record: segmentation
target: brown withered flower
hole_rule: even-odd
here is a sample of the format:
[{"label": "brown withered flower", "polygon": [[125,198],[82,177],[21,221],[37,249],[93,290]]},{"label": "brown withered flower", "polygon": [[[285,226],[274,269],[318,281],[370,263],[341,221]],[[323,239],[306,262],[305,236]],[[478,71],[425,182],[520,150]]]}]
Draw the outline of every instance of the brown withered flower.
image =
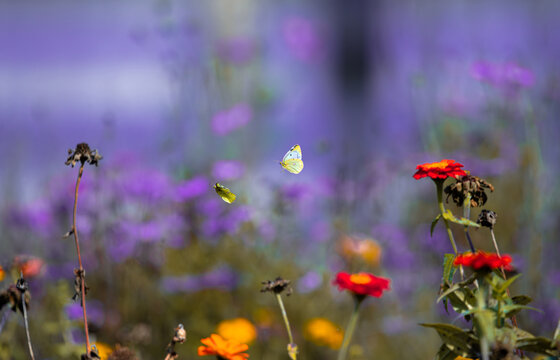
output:
[{"label": "brown withered flower", "polygon": [[83,269],[79,269],[75,268],[74,271],[74,277],[75,275],[74,284],[74,288],[75,292],[72,298],[72,300],[76,301],[79,297],[81,300],[81,290],[82,280],[84,283],[84,289],[85,295],[87,295],[89,288],[85,282],[85,270]]},{"label": "brown withered flower", "polygon": [[[26,309],[29,309],[30,294],[26,291],[27,289],[27,283],[21,285],[19,279],[17,285],[12,284],[4,291],[0,293],[0,310],[6,305],[10,305],[11,310],[15,312],[18,310],[23,314],[22,296],[24,296],[26,307]],[[25,286],[25,289],[26,290],[22,291],[22,285]]]},{"label": "brown withered flower", "polygon": [[136,356],[135,352],[130,349],[127,347],[123,347],[118,344],[117,344],[115,349],[108,358],[108,360],[135,360],[139,359]]},{"label": "brown withered flower", "polygon": [[487,228],[493,229],[493,228],[496,223],[497,219],[497,215],[494,211],[483,209],[479,215],[477,221],[477,223],[484,227],[489,227]]},{"label": "brown withered flower", "polygon": [[484,179],[468,174],[456,177],[456,182],[445,187],[444,191],[447,195],[446,202],[451,197],[454,203],[459,207],[463,206],[465,200],[470,194],[470,207],[479,207],[485,204],[487,200],[487,195],[484,189],[489,189],[492,193],[494,190],[494,186]]},{"label": "brown withered flower", "polygon": [[86,162],[92,165],[98,166],[98,161],[102,159],[102,157],[96,149],[91,150],[87,143],[79,143],[74,150],[70,149],[68,151],[68,157],[65,163],[67,165],[75,166],[76,162],[80,162],[82,165]]},{"label": "brown withered flower", "polygon": [[282,277],[277,277],[276,279],[272,281],[268,280],[269,281],[264,281],[261,283],[265,286],[259,291],[264,292],[272,292],[276,294],[279,294],[287,290],[286,294],[287,296],[291,295],[291,294],[293,290],[289,285],[290,284],[290,280],[286,280],[281,278]]},{"label": "brown withered flower", "polygon": [[109,360],[137,360],[136,354],[132,350],[127,347],[123,347],[118,344],[117,344],[115,349],[111,354],[108,359]]}]

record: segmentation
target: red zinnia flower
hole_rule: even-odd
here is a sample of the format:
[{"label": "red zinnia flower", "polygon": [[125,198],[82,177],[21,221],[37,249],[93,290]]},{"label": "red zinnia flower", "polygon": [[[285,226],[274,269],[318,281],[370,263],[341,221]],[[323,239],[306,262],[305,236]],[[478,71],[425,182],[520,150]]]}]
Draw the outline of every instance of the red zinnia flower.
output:
[{"label": "red zinnia flower", "polygon": [[385,278],[375,276],[369,273],[363,273],[351,274],[343,272],[339,272],[336,277],[333,283],[338,286],[339,290],[348,290],[359,296],[368,296],[381,297],[384,290],[389,290],[390,280]]},{"label": "red zinnia flower", "polygon": [[498,256],[500,255],[487,253],[478,250],[475,254],[471,253],[461,254],[456,257],[454,264],[456,266],[462,265],[470,267],[476,270],[490,270],[497,269],[502,267],[506,270],[511,270],[511,266],[512,258],[508,255]]},{"label": "red zinnia flower", "polygon": [[235,340],[225,340],[219,335],[215,334],[211,334],[211,336],[200,340],[206,346],[199,346],[198,351],[198,356],[209,355],[217,355],[218,359],[231,360],[246,360],[250,355],[244,352],[248,350],[248,345],[242,344]]},{"label": "red zinnia flower", "polygon": [[412,176],[417,180],[425,177],[429,177],[433,179],[445,179],[449,177],[463,176],[468,174],[460,168],[465,165],[455,162],[454,160],[444,159],[439,162],[433,163],[427,163],[416,166],[417,172]]},{"label": "red zinnia flower", "polygon": [[44,265],[43,260],[37,257],[23,255],[21,256],[16,256],[14,260],[15,267],[18,271],[18,277],[19,275],[19,271],[22,271],[24,277],[27,278],[33,277],[38,275],[42,272]]}]

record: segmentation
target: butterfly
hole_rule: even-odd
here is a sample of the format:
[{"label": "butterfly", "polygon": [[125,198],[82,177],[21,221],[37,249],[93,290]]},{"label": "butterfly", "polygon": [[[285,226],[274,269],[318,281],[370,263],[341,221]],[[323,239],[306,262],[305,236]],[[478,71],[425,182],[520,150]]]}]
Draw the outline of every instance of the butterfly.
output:
[{"label": "butterfly", "polygon": [[236,197],[236,195],[227,188],[222,185],[218,183],[216,183],[213,187],[218,195],[226,202],[231,204],[235,201]]},{"label": "butterfly", "polygon": [[299,174],[302,170],[304,166],[302,159],[302,153],[300,145],[294,145],[284,156],[280,164],[283,168],[290,172],[294,174]]}]

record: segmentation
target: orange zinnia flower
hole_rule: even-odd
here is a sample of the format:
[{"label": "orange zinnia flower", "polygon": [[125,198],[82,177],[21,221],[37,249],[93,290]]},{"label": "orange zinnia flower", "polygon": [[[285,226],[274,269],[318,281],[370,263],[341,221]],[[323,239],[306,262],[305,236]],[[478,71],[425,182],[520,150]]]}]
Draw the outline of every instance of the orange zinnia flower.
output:
[{"label": "orange zinnia flower", "polygon": [[461,265],[470,267],[476,270],[490,270],[497,269],[502,267],[506,270],[511,270],[511,264],[512,258],[508,255],[500,256],[496,254],[491,254],[480,251],[475,252],[477,253],[471,253],[461,254],[457,256],[454,262],[454,265],[457,266]]},{"label": "orange zinnia flower", "polygon": [[417,180],[425,177],[429,177],[433,179],[445,179],[448,177],[452,177],[468,175],[465,171],[461,169],[464,165],[456,162],[454,160],[444,159],[439,162],[433,163],[427,163],[416,166],[417,172],[412,176]]},{"label": "orange zinnia flower", "polygon": [[220,335],[213,334],[208,338],[200,339],[205,346],[199,346],[198,351],[198,356],[209,355],[217,355],[218,359],[229,360],[243,360],[248,358],[249,354],[243,353],[249,349],[247,344],[242,344],[234,340],[225,340]]},{"label": "orange zinnia flower", "polygon": [[338,286],[339,290],[348,290],[358,296],[368,296],[381,297],[384,290],[389,290],[390,280],[385,278],[375,276],[369,273],[363,273],[351,274],[343,272],[339,272],[336,277],[333,283]]},{"label": "orange zinnia flower", "polygon": [[15,256],[14,263],[17,270],[22,272],[24,277],[28,278],[36,276],[40,274],[44,266],[43,260],[37,257],[23,255],[21,256]]}]

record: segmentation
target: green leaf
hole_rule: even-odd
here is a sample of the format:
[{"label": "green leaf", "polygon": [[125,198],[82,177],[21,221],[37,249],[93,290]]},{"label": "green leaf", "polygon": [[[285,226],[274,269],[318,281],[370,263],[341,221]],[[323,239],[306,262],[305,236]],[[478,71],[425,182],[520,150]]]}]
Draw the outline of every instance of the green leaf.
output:
[{"label": "green leaf", "polygon": [[552,340],[551,346],[555,347],[559,349],[560,349],[560,319],[558,323],[558,324],[553,336],[553,342]]},{"label": "green leaf", "polygon": [[526,305],[532,302],[532,298],[528,296],[524,295],[518,295],[511,298],[511,299],[514,304],[522,305]]},{"label": "green leaf", "polygon": [[504,293],[509,286],[523,274],[518,274],[502,282],[495,290],[496,291],[499,293]]},{"label": "green leaf", "polygon": [[435,357],[435,360],[454,360],[459,354],[452,350],[448,345],[444,343],[444,344],[441,345],[439,350]]},{"label": "green leaf", "polygon": [[432,324],[422,324],[421,322],[421,326],[435,329],[440,337],[447,345],[452,347],[453,352],[460,353],[468,353],[472,348],[474,344],[476,344],[477,340],[473,335],[462,329],[453,325],[440,323]]},{"label": "green leaf", "polygon": [[457,268],[453,266],[454,258],[455,260],[455,255],[453,254],[444,254],[443,267],[443,282],[447,282],[452,283],[453,279],[453,277],[457,269]]},{"label": "green leaf", "polygon": [[519,340],[518,338],[517,348],[524,351],[530,351],[548,355],[553,356],[558,356],[558,350],[553,348],[551,340],[543,337],[535,337]]},{"label": "green leaf", "polygon": [[503,314],[509,317],[510,317],[516,314],[521,310],[523,309],[527,309],[537,311],[543,313],[543,311],[539,309],[533,307],[522,305],[504,305],[502,308]]},{"label": "green leaf", "polygon": [[468,219],[463,217],[459,218],[455,217],[450,210],[446,210],[446,211],[443,215],[444,219],[451,222],[466,226],[471,226],[476,228],[480,228],[480,225]]},{"label": "green leaf", "polygon": [[435,227],[441,216],[441,214],[438,214],[432,222],[431,225],[430,232],[430,236],[433,236],[433,231]]}]

